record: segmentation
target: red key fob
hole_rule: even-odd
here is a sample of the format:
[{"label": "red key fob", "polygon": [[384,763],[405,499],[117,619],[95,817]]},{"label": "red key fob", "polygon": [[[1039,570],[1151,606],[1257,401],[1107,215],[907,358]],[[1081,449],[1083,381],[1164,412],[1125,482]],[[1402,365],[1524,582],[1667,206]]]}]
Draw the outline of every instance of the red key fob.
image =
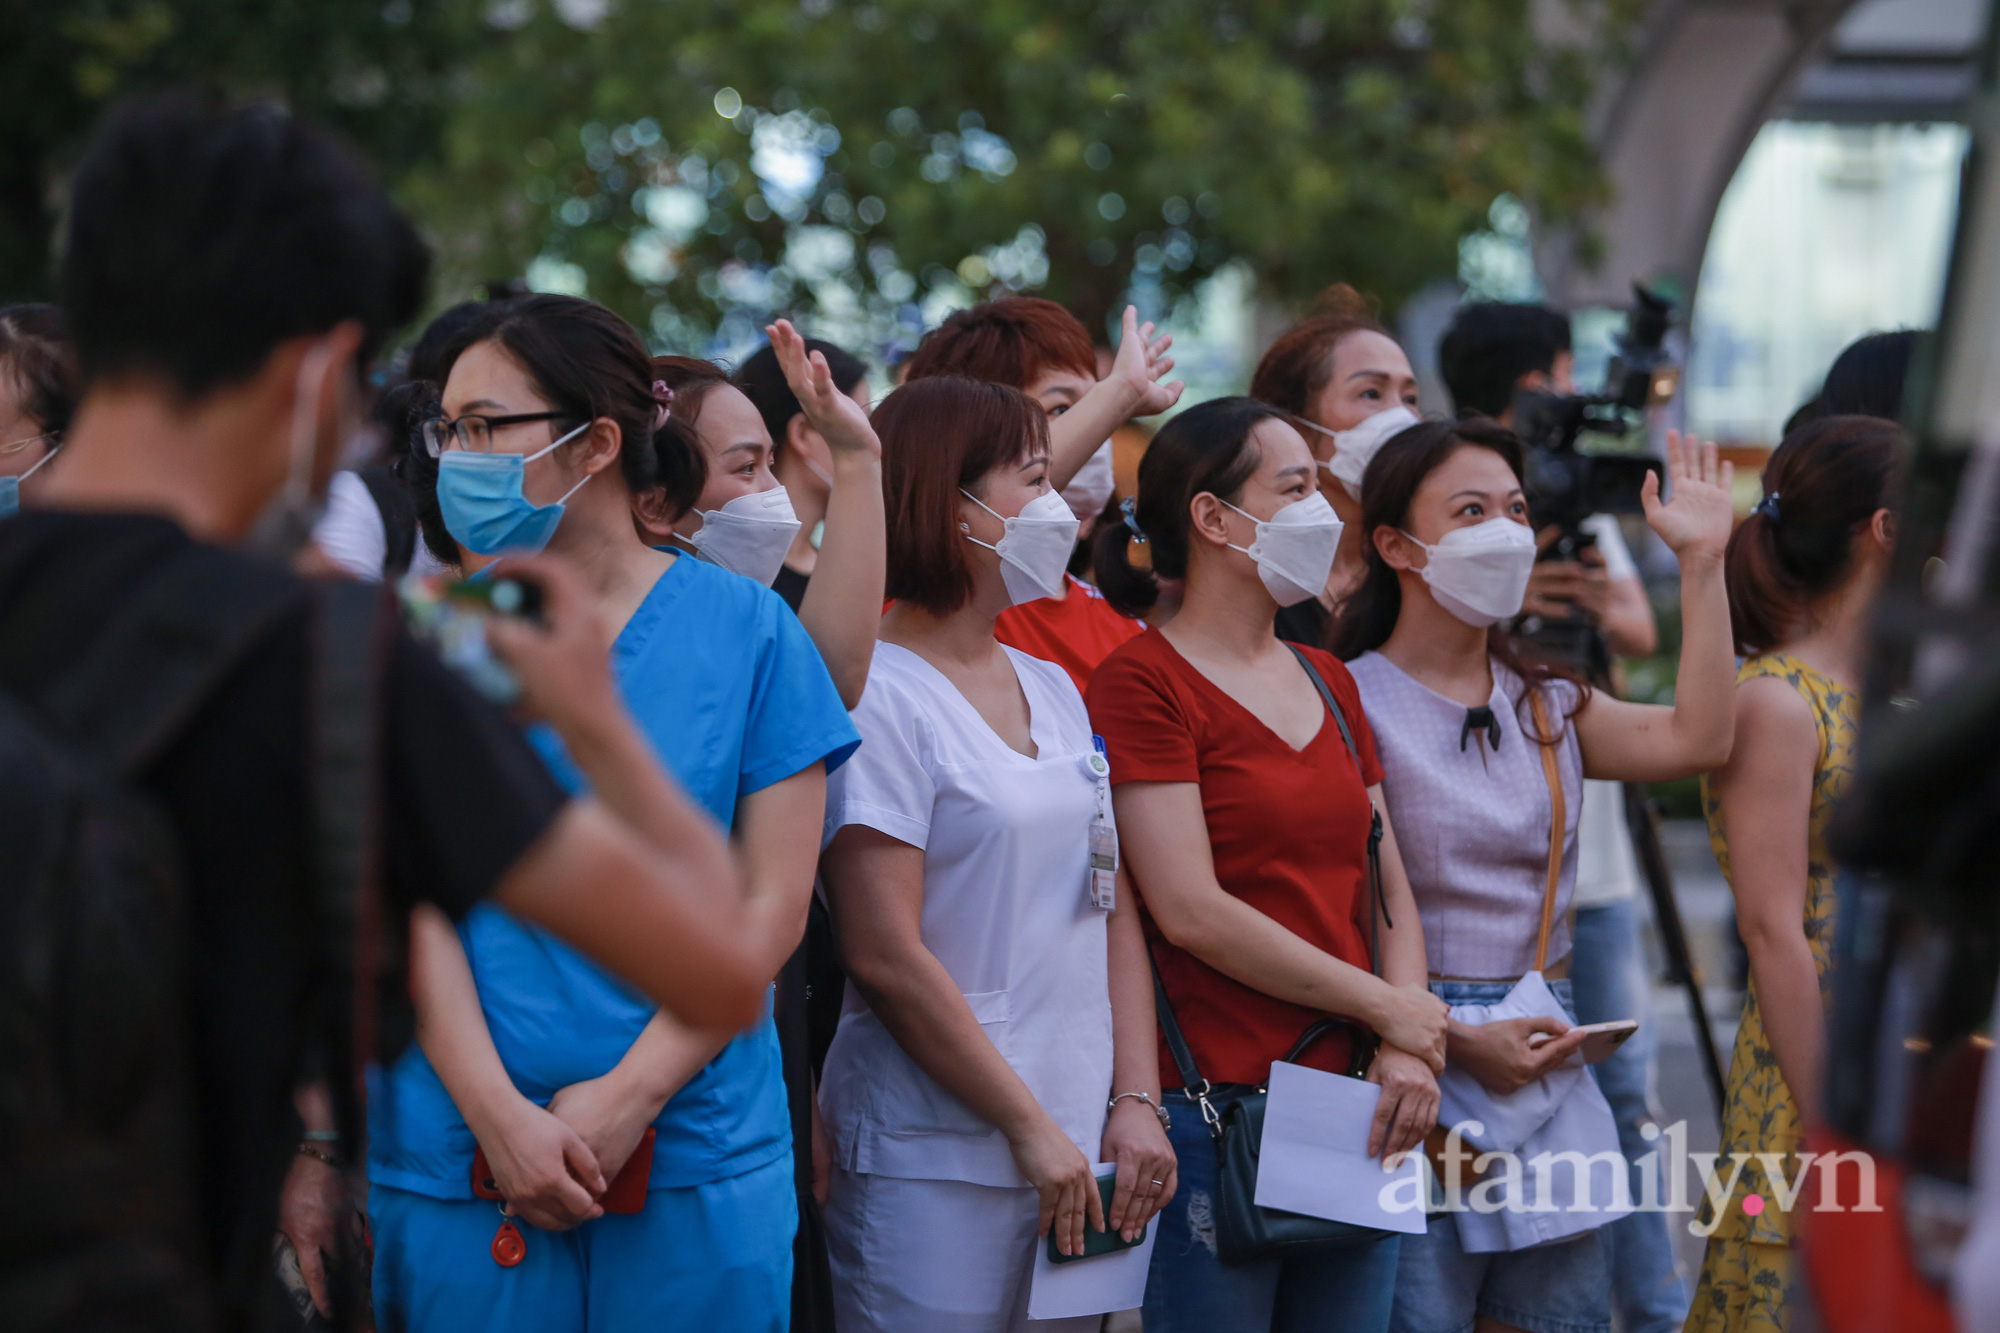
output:
[{"label": "red key fob", "polygon": [[491,1246],[492,1257],[499,1266],[510,1268],[519,1265],[525,1257],[526,1248],[524,1239],[512,1220],[505,1220],[497,1231]]}]

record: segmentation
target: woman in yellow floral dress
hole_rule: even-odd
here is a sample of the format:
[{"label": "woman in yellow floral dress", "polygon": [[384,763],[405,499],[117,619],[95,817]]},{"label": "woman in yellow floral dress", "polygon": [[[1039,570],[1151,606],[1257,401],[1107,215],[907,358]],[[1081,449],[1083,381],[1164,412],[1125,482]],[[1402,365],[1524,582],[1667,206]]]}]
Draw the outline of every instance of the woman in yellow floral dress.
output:
[{"label": "woman in yellow floral dress", "polygon": [[1834,870],[1822,841],[1826,815],[1850,779],[1868,609],[1888,567],[1895,522],[1884,504],[1902,438],[1893,422],[1845,415],[1802,426],[1776,449],[1764,473],[1765,498],[1732,535],[1725,566],[1738,649],[1748,656],[1739,673],[1735,742],[1730,763],[1703,780],[1703,796],[1712,844],[1732,889],[1751,974],[1731,1064],[1718,1169],[1726,1181],[1735,1154],[1782,1154],[1783,1181],[1769,1179],[1758,1160],[1749,1158],[1719,1220],[1705,1202],[1698,1222],[1710,1239],[1685,1333],[1776,1333],[1789,1327],[1792,1219],[1780,1200],[1795,1198],[1802,1124],[1816,1112],[1823,1065],[1829,953],[1834,933]]}]

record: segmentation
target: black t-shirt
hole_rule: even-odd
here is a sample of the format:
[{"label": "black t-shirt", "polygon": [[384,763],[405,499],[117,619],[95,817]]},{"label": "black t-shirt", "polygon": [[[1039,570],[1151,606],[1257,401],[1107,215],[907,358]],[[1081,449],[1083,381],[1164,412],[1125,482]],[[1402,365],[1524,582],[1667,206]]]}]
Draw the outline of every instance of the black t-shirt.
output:
[{"label": "black t-shirt", "polygon": [[811,576],[794,569],[789,565],[782,565],[771,587],[796,615],[809,585]]},{"label": "black t-shirt", "polygon": [[[296,1125],[290,1098],[299,1073],[311,938],[306,710],[309,612],[303,600],[265,633],[140,778],[170,820],[178,842],[189,922],[188,1017],[200,1152],[198,1210],[212,1262],[219,1263],[248,1237],[271,1235],[278,1184],[290,1163]],[[566,797],[513,724],[399,628],[389,649],[382,686],[378,829],[385,905],[394,918],[422,899],[458,917],[489,893],[563,808]],[[0,525],[0,686],[31,704],[76,662],[145,570],[193,543],[176,524],[153,515],[25,513]],[[12,622],[56,578],[74,614],[24,627]]]}]

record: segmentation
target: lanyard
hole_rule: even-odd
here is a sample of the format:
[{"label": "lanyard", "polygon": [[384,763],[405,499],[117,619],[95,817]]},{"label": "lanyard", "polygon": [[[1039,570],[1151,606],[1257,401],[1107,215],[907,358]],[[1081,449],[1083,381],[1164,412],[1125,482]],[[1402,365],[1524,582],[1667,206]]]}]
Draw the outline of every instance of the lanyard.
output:
[{"label": "lanyard", "polygon": [[1097,805],[1089,836],[1089,867],[1088,890],[1091,904],[1102,911],[1113,911],[1116,905],[1115,887],[1118,864],[1118,840],[1109,800],[1109,766],[1105,743],[1101,736],[1092,735],[1093,752],[1087,759],[1088,766],[1095,779]]}]

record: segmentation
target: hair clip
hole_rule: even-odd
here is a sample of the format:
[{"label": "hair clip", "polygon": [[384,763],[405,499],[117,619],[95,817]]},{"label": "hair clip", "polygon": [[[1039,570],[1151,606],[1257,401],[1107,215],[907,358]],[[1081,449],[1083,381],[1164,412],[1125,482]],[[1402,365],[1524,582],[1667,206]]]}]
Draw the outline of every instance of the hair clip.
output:
[{"label": "hair clip", "polygon": [[1770,523],[1776,525],[1780,520],[1781,514],[1779,505],[1780,493],[1776,492],[1771,492],[1762,499],[1752,511],[1753,514],[1760,515]]},{"label": "hair clip", "polygon": [[675,397],[674,391],[665,381],[656,379],[652,384],[652,396],[658,405],[654,426],[656,432],[663,427],[671,417],[671,406]]},{"label": "hair clip", "polygon": [[1144,544],[1147,540],[1146,535],[1135,517],[1136,498],[1128,496],[1121,501],[1119,507],[1125,526],[1131,531],[1133,541]]}]

